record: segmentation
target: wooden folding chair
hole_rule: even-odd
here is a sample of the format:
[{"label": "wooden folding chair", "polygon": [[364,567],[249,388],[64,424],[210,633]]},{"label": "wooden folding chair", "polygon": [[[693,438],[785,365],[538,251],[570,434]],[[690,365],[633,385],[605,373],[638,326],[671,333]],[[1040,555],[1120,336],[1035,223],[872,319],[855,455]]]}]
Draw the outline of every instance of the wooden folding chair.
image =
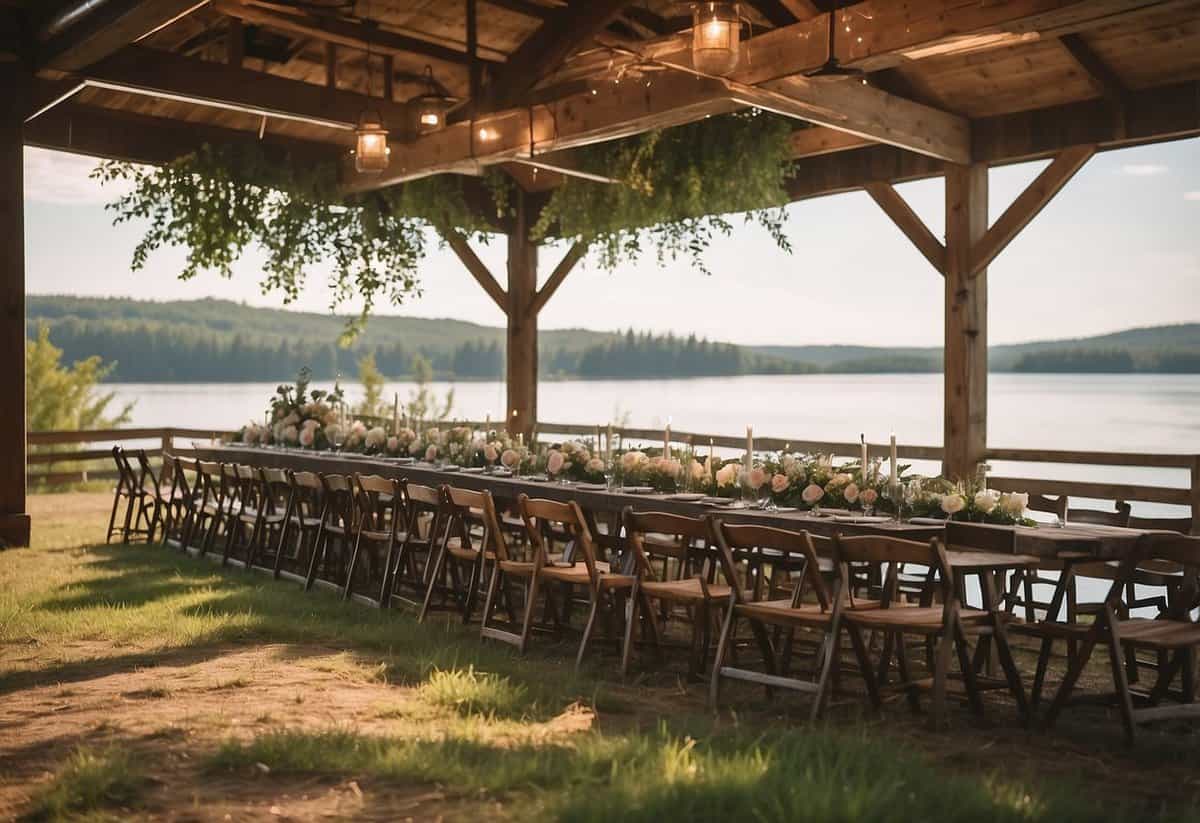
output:
[{"label": "wooden folding chair", "polygon": [[[873,708],[881,708],[881,684],[877,681],[862,632],[875,631],[885,634],[884,655],[879,667],[887,667],[887,655],[895,654],[901,680],[897,687],[903,689],[914,712],[919,710],[919,691],[924,688],[932,690],[931,719],[935,729],[943,724],[951,655],[956,653],[967,699],[974,713],[981,716],[984,712],[979,685],[967,641],[967,631],[979,635],[987,632],[994,638],[1008,688],[1013,695],[1023,720],[1027,715],[1025,695],[1007,638],[1006,629],[999,608],[987,612],[962,607],[942,544],[936,538],[928,544],[884,536],[835,537],[835,549],[842,575],[842,586],[849,592],[849,564],[863,564],[874,568],[883,584],[878,608],[868,609],[850,608],[842,610],[842,626],[849,635]],[[911,606],[898,603],[898,567],[905,563],[919,564],[934,569],[933,583],[939,588],[941,604]],[[904,638],[908,635],[936,641],[932,677],[918,680],[912,671]]]},{"label": "wooden folding chair", "polygon": [[[199,500],[199,476],[195,461],[184,462],[178,455],[163,454],[164,465],[169,462],[172,467],[171,476],[172,482],[165,495],[163,510],[162,542],[164,546],[172,539],[176,540],[181,548],[186,547],[189,534],[196,516],[196,510]],[[187,478],[189,469],[192,474],[192,479]]]},{"label": "wooden folding chair", "polygon": [[282,535],[291,513],[293,490],[286,470],[273,468],[258,468],[257,472],[258,478],[258,527],[251,540],[245,563],[247,568],[273,573],[276,563],[276,556],[282,543]]},{"label": "wooden folding chair", "polygon": [[[848,598],[839,581],[830,590],[821,574],[821,562],[812,536],[807,532],[794,532],[754,525],[728,525],[714,518],[712,528],[723,577],[732,595],[725,612],[711,675],[709,701],[713,709],[719,705],[721,680],[731,679],[762,684],[770,695],[775,687],[813,694],[811,717],[815,720],[824,709],[839,664],[840,650],[838,644],[842,612]],[[762,554],[765,550],[777,562],[797,571],[791,595],[777,599],[769,589],[764,596],[759,586],[742,589],[737,562],[738,555]],[[816,661],[817,676],[812,679],[800,679],[789,674],[790,656],[777,649],[767,631],[768,626],[775,628],[791,647],[796,629],[821,634]],[[738,621],[745,619],[749,624],[761,654],[764,671],[752,670],[730,663],[736,640]],[[856,600],[854,608],[875,608],[879,602]],[[810,592],[816,602],[804,602]]]},{"label": "wooden folding chair", "polygon": [[197,460],[196,465],[197,499],[194,516],[184,540],[183,550],[188,551],[193,548],[193,542],[198,543],[195,547],[197,553],[202,556],[211,548],[216,527],[224,509],[223,488],[221,481],[221,464],[216,462],[203,461]]},{"label": "wooden folding chair", "polygon": [[[390,587],[389,577],[399,542],[405,538],[404,528],[407,521],[407,510],[403,484],[398,480],[374,475],[364,476],[356,474],[353,479],[357,490],[356,497],[358,530],[343,592],[343,599],[357,598],[377,607],[382,607],[387,604]],[[372,582],[377,582],[377,597],[354,592],[356,575],[360,568],[360,560],[364,556],[367,563],[360,588],[369,591]]]},{"label": "wooden folding chair", "polygon": [[406,520],[395,559],[389,571],[390,582],[386,604],[390,605],[396,600],[420,609],[424,604],[435,539],[442,533],[445,510],[441,490],[435,487],[402,481],[406,505]]},{"label": "wooden folding chair", "polygon": [[[125,543],[124,535],[128,530],[133,511],[136,506],[136,495],[131,471],[123,457],[121,446],[114,445],[111,451],[115,467],[117,471],[117,479],[113,494],[113,500],[108,527],[106,533],[106,543],[110,543],[112,537],[116,534],[122,534]],[[122,525],[117,524],[118,513],[123,505],[124,513],[122,517]]]},{"label": "wooden folding chair", "polygon": [[[1052,572],[1062,575],[1066,565],[1060,560],[1046,558],[1034,569],[1015,569],[1011,577],[1005,596],[1006,610],[1010,616],[1023,609],[1026,622],[1033,623],[1038,617],[1038,612],[1048,613],[1053,599],[1038,599],[1036,587],[1049,587],[1053,593],[1059,584],[1059,577],[1044,576],[1042,572]],[[1027,508],[1033,511],[1055,514],[1061,522],[1066,522],[1069,503],[1068,495],[1053,497],[1037,494],[1030,494]],[[1073,585],[1065,594],[1067,611],[1073,615],[1075,593]]]},{"label": "wooden folding chair", "polygon": [[225,519],[225,543],[221,565],[227,565],[231,562],[249,570],[249,560],[255,544],[261,539],[266,509],[261,477],[257,469],[249,465],[234,464],[232,503]]},{"label": "wooden folding chair", "polygon": [[[1082,604],[1079,611],[1095,616],[1091,623],[1064,624],[1047,621],[1042,628],[1046,634],[1040,657],[1049,657],[1053,639],[1076,639],[1078,651],[1069,655],[1068,669],[1047,713],[1047,726],[1052,726],[1070,699],[1079,677],[1098,644],[1108,649],[1114,693],[1103,697],[1119,705],[1126,742],[1134,743],[1137,724],[1173,718],[1200,718],[1200,704],[1195,703],[1196,650],[1200,647],[1200,625],[1193,613],[1200,607],[1200,538],[1181,535],[1147,534],[1140,539],[1134,551],[1123,560],[1102,604]],[[1127,610],[1120,597],[1140,568],[1162,563],[1179,569],[1173,593],[1168,594],[1168,606],[1157,618],[1121,617]],[[1134,691],[1126,676],[1127,651],[1143,650],[1164,656],[1166,665],[1160,666],[1154,686],[1148,691]],[[1170,687],[1177,674],[1182,682],[1179,692],[1171,693]],[[1179,705],[1160,705],[1168,696],[1179,699]],[[1039,669],[1044,669],[1046,663],[1039,658]]]},{"label": "wooden folding chair", "polygon": [[[430,610],[437,608],[459,611],[464,624],[469,622],[482,592],[486,564],[508,555],[503,546],[503,535],[491,493],[444,486],[442,490],[444,513],[443,526],[437,537],[427,579],[427,589],[418,620],[423,621]],[[473,526],[481,532],[477,543],[472,537]],[[434,597],[441,594],[441,600],[435,604]]]},{"label": "wooden folding chair", "polygon": [[[545,607],[544,624],[550,624],[560,634],[568,624],[569,616],[564,613],[576,589],[587,591],[588,617],[576,656],[575,668],[581,665],[602,610],[612,640],[619,650],[622,636],[619,623],[625,612],[625,599],[632,591],[636,579],[634,575],[614,573],[597,557],[595,545],[584,515],[577,503],[531,499],[522,493],[518,502],[533,555],[533,567],[529,573],[520,641],[517,645],[524,653],[534,626],[533,617],[540,595]],[[568,536],[561,560],[552,561],[544,533],[547,524]],[[556,595],[561,595],[562,609],[557,606]]]},{"label": "wooden folding chair", "polygon": [[[658,601],[661,614],[665,617],[663,630],[656,627],[651,636],[655,638],[661,658],[661,636],[674,608],[682,607],[690,613],[692,626],[691,653],[688,672],[696,677],[702,673],[711,643],[711,629],[714,606],[724,608],[731,596],[731,587],[725,583],[710,582],[716,569],[707,568],[707,558],[713,556],[711,527],[708,517],[695,518],[663,513],[636,513],[626,507],[623,518],[631,560],[622,570],[636,577],[633,593],[633,605],[626,631],[626,640],[622,660],[622,675],[627,674],[633,648],[632,633],[639,618],[654,623],[656,617],[651,611],[639,609],[640,603]],[[702,559],[698,563],[685,556],[679,559],[685,568],[698,568],[699,572],[693,576],[672,580],[661,579],[655,574],[645,540],[647,534],[666,535],[670,544],[689,547],[697,546]]]},{"label": "wooden folding chair", "polygon": [[322,519],[315,546],[311,556],[304,590],[310,590],[317,582],[340,592],[344,585],[350,550],[355,531],[353,489],[350,478],[340,474],[321,474],[322,496],[324,502]]},{"label": "wooden folding chair", "polygon": [[[163,494],[159,479],[155,473],[144,449],[138,449],[134,454],[138,465],[137,472],[137,486],[139,493],[138,513],[136,522],[144,525],[144,533],[147,543],[153,542],[166,506],[166,498]],[[164,469],[169,465],[164,455]]]},{"label": "wooden folding chair", "polygon": [[285,577],[307,585],[307,570],[315,556],[325,512],[324,486],[319,475],[312,472],[288,472],[288,502],[275,551],[273,573],[275,578]]}]

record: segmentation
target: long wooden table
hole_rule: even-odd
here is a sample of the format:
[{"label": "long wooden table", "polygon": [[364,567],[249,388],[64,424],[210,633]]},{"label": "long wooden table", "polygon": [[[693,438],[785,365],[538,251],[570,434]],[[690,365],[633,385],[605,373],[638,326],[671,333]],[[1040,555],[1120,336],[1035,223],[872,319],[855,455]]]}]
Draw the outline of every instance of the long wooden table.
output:
[{"label": "long wooden table", "polygon": [[[831,517],[814,517],[806,512],[768,511],[745,508],[735,509],[673,499],[663,494],[635,494],[583,488],[573,483],[544,482],[463,471],[446,471],[427,464],[413,463],[403,464],[390,459],[294,449],[258,448],[241,445],[207,445],[195,443],[195,455],[203,460],[328,473],[371,474],[404,479],[427,485],[448,484],[467,489],[490,491],[501,504],[513,503],[522,492],[536,498],[578,502],[583,509],[596,513],[618,514],[627,506],[636,511],[660,511],[691,516],[716,512],[728,523],[754,523],[827,536],[834,534],[883,534],[917,541],[944,536],[942,525],[904,522],[862,523],[839,522]],[[1146,530],[1079,524],[1060,528],[1052,526],[1022,527],[987,525],[979,527],[1015,532],[1015,553],[1045,559],[1086,556],[1090,559],[1110,560],[1126,557]]]}]

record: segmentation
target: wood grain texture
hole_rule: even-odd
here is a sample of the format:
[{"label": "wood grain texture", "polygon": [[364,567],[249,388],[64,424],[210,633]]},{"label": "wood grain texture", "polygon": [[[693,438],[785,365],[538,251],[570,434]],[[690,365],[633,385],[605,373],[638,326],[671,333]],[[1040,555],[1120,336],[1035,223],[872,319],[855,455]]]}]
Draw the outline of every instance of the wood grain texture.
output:
[{"label": "wood grain texture", "polygon": [[892,185],[885,183],[870,183],[865,187],[866,191],[898,228],[903,232],[934,268],[939,273],[944,275],[946,263],[946,248],[933,234],[925,223],[915,212]]},{"label": "wood grain texture", "polygon": [[538,352],[537,313],[533,308],[537,292],[538,245],[529,239],[529,228],[535,220],[529,194],[518,192],[513,196],[516,215],[514,231],[508,235],[508,309],[506,367],[506,416],[509,433],[514,436],[522,434],[528,444],[537,419]]}]

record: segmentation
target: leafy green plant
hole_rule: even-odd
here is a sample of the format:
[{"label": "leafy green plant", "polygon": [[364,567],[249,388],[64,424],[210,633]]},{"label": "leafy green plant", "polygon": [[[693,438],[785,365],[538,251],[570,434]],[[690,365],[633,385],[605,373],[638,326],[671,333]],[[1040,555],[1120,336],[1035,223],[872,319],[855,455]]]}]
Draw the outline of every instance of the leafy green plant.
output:
[{"label": "leafy green plant", "polygon": [[129,421],[133,406],[132,402],[114,413],[109,410],[115,394],[98,392],[97,386],[115,367],[116,363],[104,364],[98,355],[76,362],[69,368],[61,364],[62,350],[53,345],[49,337],[49,327],[40,323],[36,339],[26,341],[25,366],[26,383],[27,429],[31,431],[101,429],[114,427]]}]

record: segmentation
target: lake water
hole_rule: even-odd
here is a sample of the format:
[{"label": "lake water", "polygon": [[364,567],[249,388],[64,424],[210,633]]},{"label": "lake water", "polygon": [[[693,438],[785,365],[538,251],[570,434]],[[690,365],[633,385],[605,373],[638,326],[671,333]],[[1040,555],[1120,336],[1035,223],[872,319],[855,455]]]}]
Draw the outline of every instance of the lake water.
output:
[{"label": "lake water", "polygon": [[[738,436],[751,423],[760,436],[852,442],[864,431],[871,442],[883,443],[894,430],[901,443],[932,445],[940,444],[942,424],[942,376],[937,374],[899,375],[802,375],[627,381],[548,381],[539,386],[539,417],[552,422],[602,425],[621,418],[634,427],[660,427],[670,418],[675,429]],[[992,374],[989,384],[989,444],[999,447],[1200,454],[1200,375],[1034,375]],[[261,420],[275,383],[238,383],[234,384],[109,384],[120,402],[135,402],[132,425],[235,429],[251,420]],[[1023,466],[995,462],[995,474],[1183,486],[1190,482],[1186,470],[1069,466]],[[454,383],[453,415],[465,419],[501,418],[506,400],[503,382]],[[403,404],[414,385],[400,382],[387,385],[385,397],[398,393]],[[1145,504],[1134,508],[1141,513],[1170,512],[1172,508]],[[360,385],[346,387],[351,403],[361,397]],[[433,385],[440,395],[452,387],[448,382]],[[936,467],[919,465],[918,470],[929,471]]]}]

